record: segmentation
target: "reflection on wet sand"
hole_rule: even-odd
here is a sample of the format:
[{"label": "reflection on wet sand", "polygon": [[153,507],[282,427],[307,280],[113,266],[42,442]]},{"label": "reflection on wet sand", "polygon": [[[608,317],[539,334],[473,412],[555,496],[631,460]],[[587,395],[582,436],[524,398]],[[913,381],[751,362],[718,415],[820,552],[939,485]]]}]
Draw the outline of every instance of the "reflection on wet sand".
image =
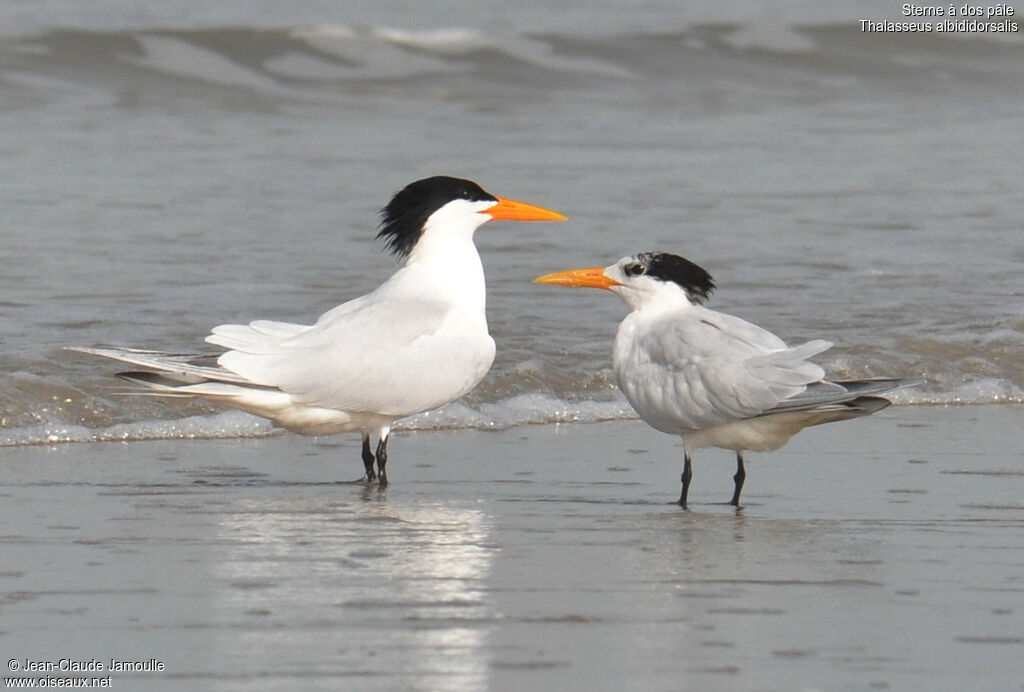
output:
[{"label": "reflection on wet sand", "polygon": [[[285,436],[254,441],[169,442],[12,450],[0,492],[0,645],[20,657],[162,659],[168,669],[158,677],[115,677],[114,686],[138,690],[484,690],[589,689],[1011,689],[1024,679],[1020,626],[1024,577],[1019,455],[1006,454],[1005,436],[975,434],[980,420],[994,432],[1017,430],[1020,411],[911,408],[883,412],[874,420],[870,439],[844,425],[797,440],[785,455],[750,467],[760,481],[740,513],[698,493],[689,512],[680,511],[670,490],[676,448],[656,448],[642,423],[523,428],[499,433],[422,434],[416,445],[424,461],[402,467],[402,478],[381,495],[375,488],[321,480],[338,473],[338,453]],[[623,453],[646,444],[650,454]]]},{"label": "reflection on wet sand", "polygon": [[[242,669],[259,670],[261,660],[290,660],[290,670],[275,672],[289,677],[311,675],[369,678],[381,677],[382,686],[438,690],[479,688],[486,679],[488,626],[495,616],[485,594],[495,548],[491,543],[489,523],[481,510],[463,503],[391,503],[373,493],[357,501],[343,502],[326,495],[290,500],[238,499],[222,512],[218,528],[226,546],[222,559],[212,565],[219,590],[210,600],[218,621],[230,623],[222,642],[225,654],[250,658],[251,666],[240,662]],[[325,637],[338,654],[325,661],[322,655]]]}]

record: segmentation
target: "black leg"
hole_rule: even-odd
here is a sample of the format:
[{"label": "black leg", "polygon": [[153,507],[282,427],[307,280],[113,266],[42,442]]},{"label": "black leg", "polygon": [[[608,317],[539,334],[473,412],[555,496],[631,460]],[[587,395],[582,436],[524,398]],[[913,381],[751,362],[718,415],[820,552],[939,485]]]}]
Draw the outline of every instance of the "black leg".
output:
[{"label": "black leg", "polygon": [[739,502],[741,490],[743,486],[746,474],[745,473],[744,461],[742,452],[738,451],[737,454],[737,471],[733,478],[734,480],[734,493],[729,504],[739,508]]},{"label": "black leg", "polygon": [[377,447],[376,453],[379,483],[380,486],[386,486],[388,483],[385,467],[387,462],[387,450],[388,434],[383,434]]},{"label": "black leg", "polygon": [[376,474],[374,470],[374,465],[375,459],[370,448],[369,434],[364,433],[362,437],[362,458],[366,474],[366,479],[368,482],[376,479]]},{"label": "black leg", "polygon": [[690,482],[692,478],[692,474],[691,459],[689,454],[684,452],[684,468],[681,477],[682,485],[682,489],[679,501],[680,506],[685,509],[687,508],[687,499]]}]

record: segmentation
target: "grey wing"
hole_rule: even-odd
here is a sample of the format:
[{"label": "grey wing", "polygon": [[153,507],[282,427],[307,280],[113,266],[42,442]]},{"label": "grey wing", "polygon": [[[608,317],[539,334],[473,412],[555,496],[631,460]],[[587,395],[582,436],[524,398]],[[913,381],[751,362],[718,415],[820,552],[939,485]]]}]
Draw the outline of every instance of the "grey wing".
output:
[{"label": "grey wing", "polygon": [[684,319],[669,319],[647,333],[645,349],[662,372],[668,373],[673,391],[663,398],[672,400],[676,419],[687,429],[700,429],[734,420],[758,416],[807,390],[808,386],[821,381],[825,374],[822,368],[806,359],[828,349],[832,344],[818,339],[792,348],[770,332],[738,318],[710,311],[702,311]]}]

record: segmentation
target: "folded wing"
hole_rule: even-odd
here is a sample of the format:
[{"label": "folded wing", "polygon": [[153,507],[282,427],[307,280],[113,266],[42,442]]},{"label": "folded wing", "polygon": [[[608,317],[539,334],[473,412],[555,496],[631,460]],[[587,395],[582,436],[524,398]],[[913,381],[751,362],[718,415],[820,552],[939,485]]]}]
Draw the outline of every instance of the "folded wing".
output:
[{"label": "folded wing", "polygon": [[669,315],[642,333],[636,344],[637,359],[632,378],[637,384],[621,383],[629,398],[644,416],[643,402],[634,402],[629,389],[642,400],[645,392],[655,394],[647,403],[648,411],[670,412],[673,422],[663,420],[658,429],[698,430],[741,419],[759,416],[806,392],[810,385],[823,382],[824,369],[808,360],[832,346],[828,341],[816,340],[792,348],[770,332],[738,318],[716,312],[691,309],[682,314]]},{"label": "folded wing", "polygon": [[902,387],[917,384],[916,380],[886,378],[835,382],[824,379],[824,369],[809,360],[832,346],[830,342],[817,339],[791,348],[770,332],[738,318],[709,311],[689,311],[662,320],[638,339],[632,385],[627,377],[621,384],[628,397],[646,419],[644,407],[655,419],[660,411],[663,419],[655,427],[677,431],[700,430],[734,421],[781,413],[805,411],[834,412],[844,417],[873,412],[889,404],[877,395]]},{"label": "folded wing", "polygon": [[302,404],[337,410],[405,415],[438,406],[467,392],[488,371],[494,356],[494,343],[484,330],[459,330],[458,315],[451,315],[449,305],[424,299],[404,301],[399,319],[382,303],[358,299],[324,314],[314,326],[262,321],[241,325],[221,325],[206,341],[231,349],[219,357],[218,365],[255,385],[278,388]]}]

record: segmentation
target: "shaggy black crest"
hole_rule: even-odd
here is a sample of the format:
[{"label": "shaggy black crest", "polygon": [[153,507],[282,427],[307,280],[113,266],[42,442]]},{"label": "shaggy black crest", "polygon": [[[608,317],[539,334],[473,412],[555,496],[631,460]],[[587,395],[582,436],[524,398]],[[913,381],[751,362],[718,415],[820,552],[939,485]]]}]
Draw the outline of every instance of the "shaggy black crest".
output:
[{"label": "shaggy black crest", "polygon": [[413,182],[396,194],[385,208],[380,211],[381,223],[377,238],[384,239],[388,250],[400,258],[406,257],[421,237],[424,225],[429,216],[449,202],[458,199],[470,201],[498,201],[473,181],[445,176],[436,176]]},{"label": "shaggy black crest", "polygon": [[646,268],[646,274],[662,280],[674,282],[686,290],[696,303],[703,304],[716,286],[709,272],[698,265],[680,256],[669,253],[659,252],[646,252],[637,256],[638,261]]}]

